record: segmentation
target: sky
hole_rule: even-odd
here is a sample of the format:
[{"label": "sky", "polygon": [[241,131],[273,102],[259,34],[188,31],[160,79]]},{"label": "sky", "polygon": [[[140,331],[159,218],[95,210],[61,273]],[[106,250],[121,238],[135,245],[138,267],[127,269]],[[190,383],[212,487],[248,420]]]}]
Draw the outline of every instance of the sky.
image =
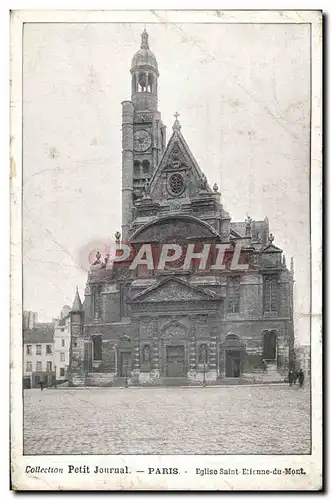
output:
[{"label": "sky", "polygon": [[[150,46],[159,63],[159,108],[169,139],[176,110],[180,115],[181,131],[211,186],[217,181],[222,195],[222,203],[234,221],[243,221],[247,215],[258,221],[268,217],[275,244],[283,249],[288,263],[293,255],[295,267],[294,309],[295,333],[298,342],[309,342],[310,232],[309,220],[310,118],[310,27],[305,24],[177,24],[146,23]],[[38,312],[39,321],[45,321],[58,316],[63,305],[72,303],[77,285],[82,297],[87,276],[87,255],[91,249],[114,240],[113,234],[121,228],[121,101],[130,99],[131,87],[130,66],[132,57],[139,48],[144,25],[123,23],[26,23],[24,27],[23,50],[23,249],[24,309]]]}]

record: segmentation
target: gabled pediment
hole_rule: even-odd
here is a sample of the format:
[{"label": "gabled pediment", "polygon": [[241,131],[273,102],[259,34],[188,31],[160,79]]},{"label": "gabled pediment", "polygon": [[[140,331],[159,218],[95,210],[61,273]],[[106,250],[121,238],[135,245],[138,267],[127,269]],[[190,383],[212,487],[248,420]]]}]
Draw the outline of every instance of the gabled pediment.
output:
[{"label": "gabled pediment", "polygon": [[272,244],[270,244],[262,250],[262,253],[282,253],[282,249],[279,249],[281,248],[275,246],[275,245],[271,243]]},{"label": "gabled pediment", "polygon": [[160,163],[153,176],[150,182],[149,193],[152,199],[177,199],[196,196],[198,192],[213,193],[204,174],[200,168],[182,134],[180,130],[176,129],[171,136]]},{"label": "gabled pediment", "polygon": [[217,298],[216,294],[210,291],[204,290],[198,287],[190,285],[184,280],[174,277],[169,277],[156,285],[153,286],[134,296],[132,300],[136,302],[159,302],[174,301],[178,302],[185,301],[193,301],[212,300]]}]

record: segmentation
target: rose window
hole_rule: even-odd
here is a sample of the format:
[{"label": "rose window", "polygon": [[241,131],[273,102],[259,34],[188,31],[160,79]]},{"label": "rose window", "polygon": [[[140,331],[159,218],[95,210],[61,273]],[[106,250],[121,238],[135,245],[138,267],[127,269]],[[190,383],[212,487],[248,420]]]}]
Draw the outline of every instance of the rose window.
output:
[{"label": "rose window", "polygon": [[184,185],[184,180],[181,174],[177,173],[175,173],[170,177],[169,182],[169,186],[170,192],[174,195],[180,195],[183,191],[185,186]]}]

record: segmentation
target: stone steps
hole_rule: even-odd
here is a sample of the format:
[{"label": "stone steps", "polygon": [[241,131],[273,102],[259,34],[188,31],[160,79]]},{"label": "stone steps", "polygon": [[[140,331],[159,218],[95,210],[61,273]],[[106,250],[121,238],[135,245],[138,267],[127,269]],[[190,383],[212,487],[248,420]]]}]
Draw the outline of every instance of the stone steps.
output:
[{"label": "stone steps", "polygon": [[160,377],[158,381],[158,385],[171,386],[180,386],[191,385],[187,377]]},{"label": "stone steps", "polygon": [[99,386],[106,387],[113,386],[114,384],[114,374],[112,373],[104,373],[92,372],[94,373],[89,373],[86,378],[85,385],[88,386]]}]

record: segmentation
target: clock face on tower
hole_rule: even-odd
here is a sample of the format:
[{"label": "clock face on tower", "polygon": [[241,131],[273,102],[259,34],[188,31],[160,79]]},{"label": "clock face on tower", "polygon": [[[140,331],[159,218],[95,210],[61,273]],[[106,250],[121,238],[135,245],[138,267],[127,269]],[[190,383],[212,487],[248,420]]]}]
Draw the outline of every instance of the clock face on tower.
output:
[{"label": "clock face on tower", "polygon": [[134,147],[135,151],[142,152],[146,151],[151,145],[151,137],[148,131],[144,130],[137,130],[134,134]]}]

